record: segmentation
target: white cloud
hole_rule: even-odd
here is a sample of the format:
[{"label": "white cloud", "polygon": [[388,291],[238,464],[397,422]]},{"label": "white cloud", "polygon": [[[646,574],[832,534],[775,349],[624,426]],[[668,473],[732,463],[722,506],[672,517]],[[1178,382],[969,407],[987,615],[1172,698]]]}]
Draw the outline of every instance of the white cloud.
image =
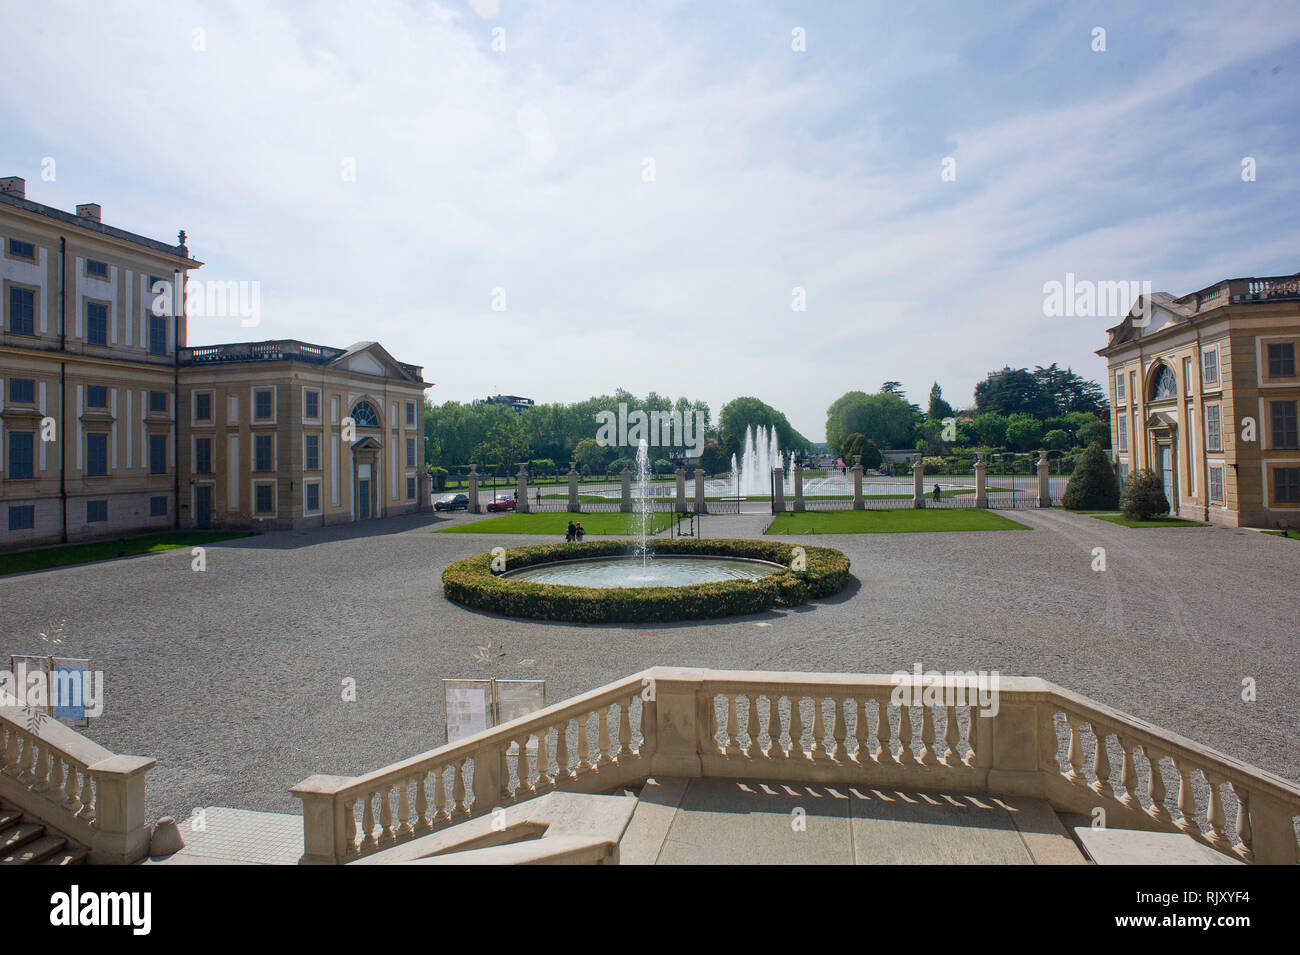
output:
[{"label": "white cloud", "polygon": [[[545,400],[573,400],[620,386],[721,402],[751,393],[785,410],[800,430],[820,438],[826,406],[843,391],[899,378],[920,403],[935,378],[953,403],[965,403],[977,378],[1000,365],[1059,362],[1099,377],[1105,320],[1044,320],[1041,285],[1068,272],[1099,279],[1147,279],[1178,293],[1230,274],[1292,269],[1298,229],[1280,210],[1295,207],[1295,135],[1279,121],[1294,107],[1284,75],[1246,85],[1241,75],[1296,42],[1297,25],[1268,8],[1110,20],[1108,52],[1088,60],[1085,20],[1022,3],[993,16],[861,12],[855,5],[803,11],[809,52],[791,53],[786,9],[746,5],[744,17],[690,4],[631,10],[586,4],[510,5],[475,3],[314,5],[311,17],[258,3],[157,5],[150,17],[56,1],[11,12],[11,27],[32,41],[12,46],[0,68],[8,87],[27,90],[0,105],[11,173],[28,176],[30,197],[61,207],[100,200],[108,222],[167,239],[183,226],[208,278],[260,279],[264,337],[294,337],[336,345],[377,337],[400,359],[425,365],[435,401],[507,391]],[[237,339],[247,332],[213,323],[191,329],[191,342]],[[1260,159],[1260,181],[1239,182],[1240,156]],[[59,181],[38,181],[43,155],[59,158]],[[807,288],[809,312],[790,311],[790,288]],[[957,182],[939,180],[942,156],[957,157]],[[492,27],[508,30],[508,52],[491,51]],[[510,311],[492,312],[490,294],[505,287]],[[205,30],[206,51],[192,50],[193,28]],[[655,182],[641,180],[645,158],[655,160]],[[347,158],[355,160],[355,182],[339,174]]]}]

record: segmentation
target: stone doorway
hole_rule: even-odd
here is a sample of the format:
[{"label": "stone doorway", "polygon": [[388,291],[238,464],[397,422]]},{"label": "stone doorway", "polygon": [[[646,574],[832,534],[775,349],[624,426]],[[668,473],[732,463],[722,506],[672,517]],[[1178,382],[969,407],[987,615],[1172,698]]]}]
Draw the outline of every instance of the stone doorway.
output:
[{"label": "stone doorway", "polygon": [[353,512],[355,520],[366,520],[381,516],[382,511],[378,493],[382,471],[381,463],[382,453],[382,446],[378,440],[372,437],[367,436],[359,439],[352,444],[352,459],[354,496],[353,503]]}]

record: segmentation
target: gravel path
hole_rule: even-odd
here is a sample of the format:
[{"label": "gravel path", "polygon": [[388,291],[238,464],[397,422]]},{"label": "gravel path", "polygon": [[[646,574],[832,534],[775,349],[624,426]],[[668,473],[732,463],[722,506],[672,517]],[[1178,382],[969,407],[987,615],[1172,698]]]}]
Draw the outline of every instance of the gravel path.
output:
[{"label": "gravel path", "polygon": [[[415,515],[348,527],[282,533],[212,545],[204,573],[192,572],[188,550],[0,579],[0,654],[51,652],[35,635],[65,616],[63,654],[88,657],[107,674],[107,709],[87,733],[112,750],[158,758],[148,782],[150,818],[212,804],[271,811],[298,811],[288,787],[314,772],[358,774],[439,745],[444,737],[440,678],[484,676],[473,649],[488,640],[505,651],[497,676],[546,678],[552,703],[654,664],[781,670],[889,672],[899,669],[997,669],[1004,675],[1040,676],[1292,779],[1300,779],[1298,596],[1300,544],[1248,531],[1213,528],[1130,529],[1058,511],[1012,513],[1035,531],[813,536],[799,540],[838,547],[850,555],[855,579],[838,597],[807,607],[712,623],[606,627],[516,621],[469,611],[443,600],[439,573],[451,561],[501,544],[538,543],[547,538],[433,534],[430,527],[480,517]],[[771,518],[760,513],[708,518],[706,536],[758,536]],[[1092,547],[1106,547],[1108,571],[1092,572]],[[1244,677],[1257,680],[1258,701],[1241,702]],[[358,702],[342,702],[342,680],[356,679]]]}]

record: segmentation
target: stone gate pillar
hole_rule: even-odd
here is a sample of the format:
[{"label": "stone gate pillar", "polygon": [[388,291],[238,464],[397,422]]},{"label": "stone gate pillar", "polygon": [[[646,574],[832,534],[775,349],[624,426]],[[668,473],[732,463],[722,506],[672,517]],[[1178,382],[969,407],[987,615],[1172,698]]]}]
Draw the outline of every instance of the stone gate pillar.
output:
[{"label": "stone gate pillar", "polygon": [[863,510],[865,506],[863,495],[863,467],[861,463],[861,455],[853,455],[854,463],[851,469],[853,477],[853,502],[852,506],[854,510]]},{"label": "stone gate pillar", "polygon": [[923,457],[919,452],[914,456],[913,469],[914,488],[913,503],[913,507],[919,509],[925,509],[925,505],[924,482]]},{"label": "stone gate pillar", "polygon": [[988,508],[987,485],[987,472],[983,452],[978,452],[975,461],[976,494],[975,507]]},{"label": "stone gate pillar", "polygon": [[784,468],[778,464],[773,470],[773,509],[775,513],[783,513],[786,509],[785,504],[783,483],[784,481]]},{"label": "stone gate pillar", "polygon": [[696,467],[694,470],[695,492],[695,510],[697,514],[703,514],[707,513],[706,501],[705,474],[702,468]]},{"label": "stone gate pillar", "polygon": [[797,460],[793,466],[793,488],[794,496],[793,511],[802,513],[805,509],[803,494],[803,467]]},{"label": "stone gate pillar", "polygon": [[631,491],[631,478],[630,471],[625,464],[620,473],[621,483],[621,496],[620,511],[624,513],[630,513],[632,510]]},{"label": "stone gate pillar", "polygon": [[478,496],[478,488],[479,476],[476,469],[476,464],[472,464],[468,476],[468,511],[471,513],[481,513]]},{"label": "stone gate pillar", "polygon": [[676,499],[675,508],[676,513],[685,513],[687,510],[685,488],[685,472],[684,468],[679,466],[675,470]]},{"label": "stone gate pillar", "polygon": [[528,486],[528,476],[525,465],[521,463],[519,471],[517,475],[517,498],[516,511],[523,513],[529,513]]},{"label": "stone gate pillar", "polygon": [[1046,508],[1051,506],[1049,467],[1046,449],[1039,449],[1040,458],[1037,465],[1038,473],[1038,484],[1037,507]]},{"label": "stone gate pillar", "polygon": [[577,513],[581,511],[578,495],[578,488],[579,474],[576,468],[576,461],[572,461],[568,474],[568,512]]}]

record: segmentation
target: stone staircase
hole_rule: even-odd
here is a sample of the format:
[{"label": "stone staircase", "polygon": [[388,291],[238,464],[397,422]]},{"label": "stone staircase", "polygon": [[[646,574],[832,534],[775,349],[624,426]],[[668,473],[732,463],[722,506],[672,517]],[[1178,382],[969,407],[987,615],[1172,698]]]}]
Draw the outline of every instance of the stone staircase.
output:
[{"label": "stone staircase", "polygon": [[19,810],[0,803],[0,865],[78,865],[84,863],[88,850],[73,845],[66,837],[54,832],[40,822],[24,821],[24,814]]},{"label": "stone staircase", "polygon": [[351,865],[887,865],[1242,865],[1240,861],[1199,843],[1185,833],[1094,829],[1084,817],[1058,813],[1042,799],[971,794],[912,792],[739,780],[666,777],[604,795],[555,791],[361,857]]}]

